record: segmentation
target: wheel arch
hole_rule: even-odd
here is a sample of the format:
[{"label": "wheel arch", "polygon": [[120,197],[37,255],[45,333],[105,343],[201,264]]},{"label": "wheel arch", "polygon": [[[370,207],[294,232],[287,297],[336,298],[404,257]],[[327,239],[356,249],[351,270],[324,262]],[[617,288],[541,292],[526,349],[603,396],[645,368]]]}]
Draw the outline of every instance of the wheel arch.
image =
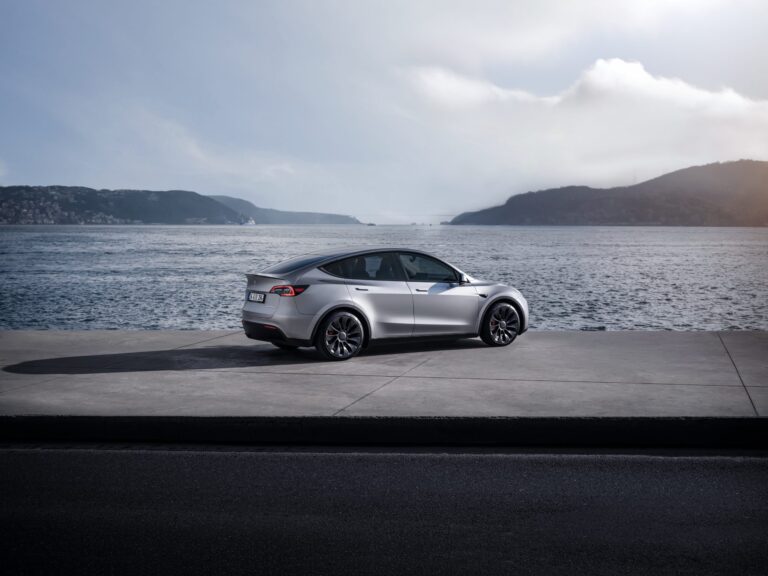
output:
[{"label": "wheel arch", "polygon": [[356,316],[363,323],[364,333],[362,348],[366,348],[370,342],[371,336],[371,329],[369,320],[361,310],[348,304],[340,304],[342,305],[335,306],[324,312],[314,324],[311,334],[311,342],[314,343],[317,336],[317,332],[321,324],[333,313],[343,311],[348,312]]},{"label": "wheel arch", "polygon": [[[520,326],[521,328],[526,324],[527,320],[524,315],[523,309],[519,302],[518,302],[512,297],[508,295],[502,295],[487,303],[480,316],[477,328],[478,334],[482,329],[482,327],[492,307],[496,304],[504,302],[508,303],[513,306],[518,314],[520,321]],[[521,331],[517,334],[523,333]]]}]

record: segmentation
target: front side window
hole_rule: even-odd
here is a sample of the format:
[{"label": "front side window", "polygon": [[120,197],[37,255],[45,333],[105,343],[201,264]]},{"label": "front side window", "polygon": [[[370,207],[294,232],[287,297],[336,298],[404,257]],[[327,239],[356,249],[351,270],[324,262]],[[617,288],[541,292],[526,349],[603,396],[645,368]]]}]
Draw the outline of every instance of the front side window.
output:
[{"label": "front side window", "polygon": [[391,253],[376,253],[356,256],[341,260],[322,266],[322,270],[332,275],[348,279],[391,281],[402,281],[401,274],[397,266],[395,255]]},{"label": "front side window", "polygon": [[458,280],[456,271],[449,266],[433,258],[422,255],[410,253],[401,253],[399,257],[406,274],[407,280],[417,282],[455,282]]}]

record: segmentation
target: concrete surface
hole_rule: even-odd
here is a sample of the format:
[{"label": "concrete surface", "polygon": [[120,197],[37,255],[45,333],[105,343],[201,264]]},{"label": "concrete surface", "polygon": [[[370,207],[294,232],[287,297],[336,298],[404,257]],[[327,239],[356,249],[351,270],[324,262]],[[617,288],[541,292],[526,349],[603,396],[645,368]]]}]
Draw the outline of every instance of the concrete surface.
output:
[{"label": "concrete surface", "polygon": [[322,416],[692,416],[756,417],[768,415],[768,332],[528,332],[506,349],[488,348],[477,339],[443,343],[413,343],[375,347],[348,362],[323,362],[313,350],[285,351],[245,338],[240,331],[1,331],[0,342],[0,414],[113,415]]},{"label": "concrete surface", "polygon": [[474,453],[378,451],[329,452],[119,448],[106,450],[80,447],[55,448],[0,448],[0,530],[3,534],[0,559],[4,574],[260,574],[406,575],[410,574],[643,575],[765,575],[768,564],[768,459],[746,456]]}]

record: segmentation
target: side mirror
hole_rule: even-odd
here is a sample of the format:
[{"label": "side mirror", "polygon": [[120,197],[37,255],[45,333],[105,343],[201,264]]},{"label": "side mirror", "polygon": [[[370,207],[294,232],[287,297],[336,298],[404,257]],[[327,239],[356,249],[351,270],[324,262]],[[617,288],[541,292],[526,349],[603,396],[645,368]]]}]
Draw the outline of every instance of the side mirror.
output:
[{"label": "side mirror", "polygon": [[469,278],[465,275],[462,274],[460,277],[459,282],[460,285],[465,285],[470,283]]}]

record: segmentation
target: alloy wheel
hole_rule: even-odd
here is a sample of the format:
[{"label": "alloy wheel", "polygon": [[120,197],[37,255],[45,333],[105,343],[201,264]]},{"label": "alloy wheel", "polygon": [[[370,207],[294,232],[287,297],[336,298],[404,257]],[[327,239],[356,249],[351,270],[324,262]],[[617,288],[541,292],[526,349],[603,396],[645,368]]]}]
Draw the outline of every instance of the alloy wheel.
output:
[{"label": "alloy wheel", "polygon": [[511,304],[500,304],[493,309],[489,320],[490,334],[494,343],[498,345],[505,345],[513,341],[518,333],[520,320],[517,312]]},{"label": "alloy wheel", "polygon": [[363,329],[359,320],[351,314],[341,314],[334,317],[327,326],[324,335],[324,341],[325,347],[329,354],[336,358],[342,359],[351,357],[358,352],[363,342]]}]

